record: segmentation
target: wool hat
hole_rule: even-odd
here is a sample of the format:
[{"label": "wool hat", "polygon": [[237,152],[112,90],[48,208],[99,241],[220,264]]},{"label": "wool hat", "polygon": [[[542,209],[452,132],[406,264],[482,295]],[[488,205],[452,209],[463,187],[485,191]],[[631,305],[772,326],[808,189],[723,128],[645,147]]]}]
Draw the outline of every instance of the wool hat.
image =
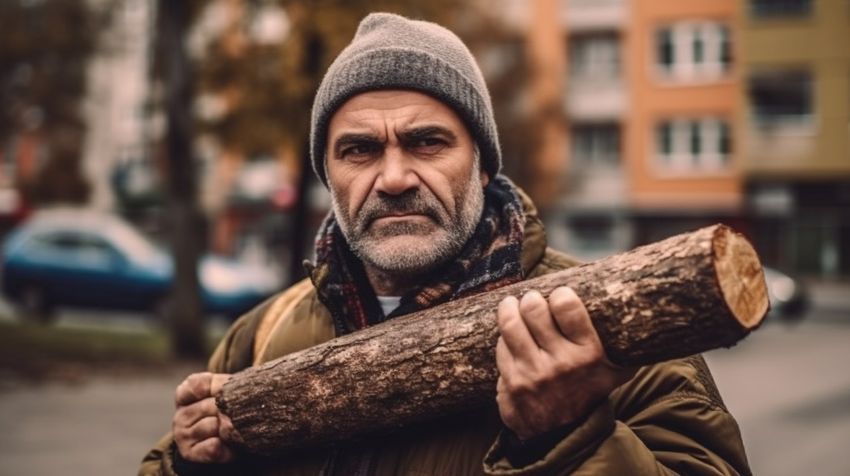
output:
[{"label": "wool hat", "polygon": [[409,19],[395,14],[383,13],[371,13],[362,20],[352,41],[337,57],[327,71],[315,96],[312,112],[310,140],[311,156],[315,173],[323,183],[327,185],[324,163],[329,122],[333,114],[351,97],[367,91],[393,89],[413,90],[427,94],[451,107],[466,125],[479,150],[482,169],[492,178],[501,169],[501,154],[490,96],[481,72],[475,60],[463,42],[451,31],[434,23]]}]

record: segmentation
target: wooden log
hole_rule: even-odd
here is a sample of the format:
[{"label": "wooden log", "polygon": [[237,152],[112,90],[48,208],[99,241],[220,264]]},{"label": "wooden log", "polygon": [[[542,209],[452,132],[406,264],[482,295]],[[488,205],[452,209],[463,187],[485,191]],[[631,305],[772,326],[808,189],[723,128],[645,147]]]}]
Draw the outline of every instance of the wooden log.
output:
[{"label": "wooden log", "polygon": [[498,302],[508,295],[519,296],[533,288],[546,295],[561,285],[571,286],[585,304],[610,360],[621,366],[639,366],[686,356],[737,343],[761,322],[768,309],[766,286],[759,260],[748,241],[725,226],[715,225],[639,248],[632,251],[414,313],[275,360],[233,375],[216,400],[221,411],[230,417],[242,441],[237,442],[251,453],[270,454],[293,448],[326,444],[374,432],[383,432],[428,419],[456,413],[494,400],[497,375],[494,353],[498,333],[495,314]]}]

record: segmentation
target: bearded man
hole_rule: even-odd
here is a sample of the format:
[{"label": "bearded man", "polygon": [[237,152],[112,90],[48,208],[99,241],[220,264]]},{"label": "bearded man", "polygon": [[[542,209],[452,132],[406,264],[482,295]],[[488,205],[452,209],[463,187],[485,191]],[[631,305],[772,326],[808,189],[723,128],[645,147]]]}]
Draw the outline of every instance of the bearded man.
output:
[{"label": "bearded man", "polygon": [[738,427],[724,405],[701,356],[636,369],[617,368],[608,361],[580,298],[569,288],[558,288],[547,299],[537,292],[503,300],[496,311],[501,335],[497,345],[498,395],[491,407],[406,428],[395,433],[265,459],[240,453],[227,444],[233,431],[230,420],[218,411],[213,398],[232,373],[417,310],[573,266],[576,262],[546,246],[544,230],[532,202],[500,172],[501,156],[488,90],[472,55],[454,34],[435,24],[383,13],[366,16],[351,43],[331,65],[315,97],[311,127],[311,150],[315,172],[331,193],[333,206],[316,239],[316,263],[309,267],[310,277],[263,304],[234,323],[210,360],[210,372],[189,376],[177,389],[172,431],[145,457],[140,475],[242,474],[333,475],[525,475],[750,474]]}]

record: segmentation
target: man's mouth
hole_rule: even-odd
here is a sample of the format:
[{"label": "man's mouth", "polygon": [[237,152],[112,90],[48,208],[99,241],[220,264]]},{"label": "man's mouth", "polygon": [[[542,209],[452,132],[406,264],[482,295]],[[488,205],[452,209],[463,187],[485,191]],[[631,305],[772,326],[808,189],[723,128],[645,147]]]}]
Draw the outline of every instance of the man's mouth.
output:
[{"label": "man's mouth", "polygon": [[386,222],[401,221],[422,219],[429,220],[434,220],[431,216],[424,213],[410,212],[408,213],[395,213],[378,216],[373,219],[371,223],[380,222]]}]

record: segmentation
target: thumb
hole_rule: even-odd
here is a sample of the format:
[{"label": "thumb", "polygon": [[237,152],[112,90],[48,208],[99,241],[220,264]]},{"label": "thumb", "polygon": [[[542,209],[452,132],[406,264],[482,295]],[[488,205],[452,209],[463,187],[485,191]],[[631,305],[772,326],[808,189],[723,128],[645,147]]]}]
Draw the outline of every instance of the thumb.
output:
[{"label": "thumb", "polygon": [[221,392],[222,388],[230,379],[232,375],[230,374],[213,374],[211,379],[210,388],[210,396],[217,396]]}]

